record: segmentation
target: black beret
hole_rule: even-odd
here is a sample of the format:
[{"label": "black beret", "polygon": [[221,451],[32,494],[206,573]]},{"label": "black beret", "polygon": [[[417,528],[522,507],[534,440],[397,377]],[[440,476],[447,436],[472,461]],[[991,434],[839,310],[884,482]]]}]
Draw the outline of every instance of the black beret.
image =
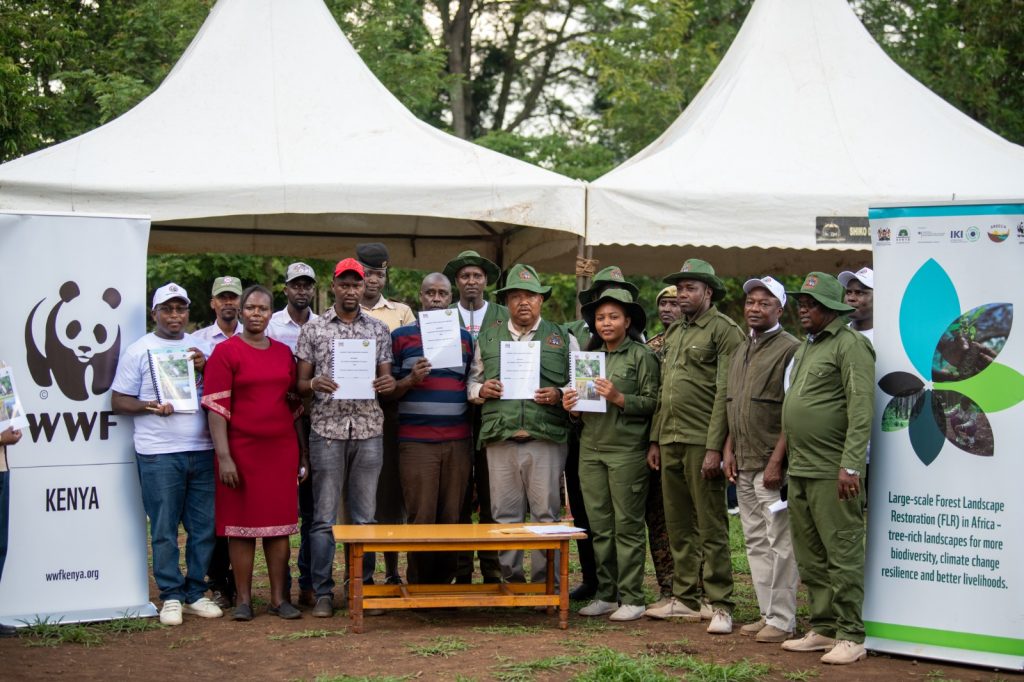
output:
[{"label": "black beret", "polygon": [[389,254],[387,248],[383,243],[376,242],[372,243],[357,244],[356,249],[356,259],[362,264],[367,267],[375,269],[386,269],[389,265]]}]

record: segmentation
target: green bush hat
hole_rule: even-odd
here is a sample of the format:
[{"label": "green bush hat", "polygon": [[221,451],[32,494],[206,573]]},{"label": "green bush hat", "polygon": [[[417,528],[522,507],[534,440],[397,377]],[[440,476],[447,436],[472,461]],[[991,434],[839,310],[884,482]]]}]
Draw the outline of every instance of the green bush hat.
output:
[{"label": "green bush hat", "polygon": [[785,292],[796,299],[800,295],[808,295],[826,307],[834,311],[841,312],[854,311],[853,307],[843,302],[845,295],[845,288],[835,276],[819,271],[815,271],[808,274],[799,290]]},{"label": "green bush hat", "polygon": [[542,285],[535,269],[531,266],[523,264],[516,264],[507,272],[505,287],[495,292],[499,302],[503,303],[509,293],[516,290],[521,290],[541,294],[546,301],[551,295],[551,287]]},{"label": "green bush hat", "polygon": [[621,270],[618,266],[611,265],[603,269],[595,275],[589,288],[580,292],[578,298],[580,303],[585,305],[594,300],[598,290],[611,284],[616,288],[624,289],[630,292],[632,299],[635,300],[639,295],[639,289],[633,284],[625,280]]},{"label": "green bush hat", "polygon": [[501,271],[499,267],[491,261],[481,256],[477,251],[471,250],[467,250],[458,254],[458,256],[447,263],[443,270],[443,274],[454,284],[456,276],[463,267],[470,266],[476,266],[482,269],[486,275],[488,280],[488,284],[497,284]]},{"label": "green bush hat", "polygon": [[596,334],[595,325],[596,312],[602,303],[611,302],[622,304],[631,322],[630,328],[635,330],[641,334],[645,331],[647,322],[646,314],[642,306],[635,302],[632,295],[624,289],[609,289],[601,293],[599,297],[584,304],[581,309],[581,314],[592,334]]},{"label": "green bush hat", "polygon": [[692,258],[686,260],[678,273],[672,274],[663,278],[663,283],[675,285],[682,279],[691,279],[703,282],[712,288],[712,303],[723,299],[726,292],[724,284],[721,279],[716,276],[714,269],[710,264],[703,260]]}]

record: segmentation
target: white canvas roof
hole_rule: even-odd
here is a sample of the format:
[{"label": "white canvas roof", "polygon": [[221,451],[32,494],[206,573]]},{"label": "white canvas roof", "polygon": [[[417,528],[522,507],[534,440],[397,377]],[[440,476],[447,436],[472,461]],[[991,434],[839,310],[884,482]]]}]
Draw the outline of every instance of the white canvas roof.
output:
[{"label": "white canvas roof", "polygon": [[588,187],[588,243],[595,245],[689,245],[685,248],[662,249],[609,247],[595,249],[603,262],[617,262],[629,272],[671,273],[689,256],[706,257],[721,272],[739,274],[841,269],[870,261],[869,245],[816,245],[816,217],[867,216],[868,204],[909,200],[987,199],[1021,196],[1024,185],[1024,149],[999,137],[955,109],[899,68],[877,45],[844,0],[757,0],[732,46],[700,93],[667,131],[644,150]]},{"label": "white canvas roof", "polygon": [[388,243],[393,263],[402,267],[439,268],[460,249],[472,248],[507,263],[575,249],[577,235],[584,235],[584,184],[450,136],[415,118],[369,71],[342,33],[321,0],[219,0],[188,50],[158,89],[128,113],[87,134],[0,166],[0,209],[151,215],[154,222],[150,251],[215,251],[329,257],[350,255],[355,242],[379,239]]}]

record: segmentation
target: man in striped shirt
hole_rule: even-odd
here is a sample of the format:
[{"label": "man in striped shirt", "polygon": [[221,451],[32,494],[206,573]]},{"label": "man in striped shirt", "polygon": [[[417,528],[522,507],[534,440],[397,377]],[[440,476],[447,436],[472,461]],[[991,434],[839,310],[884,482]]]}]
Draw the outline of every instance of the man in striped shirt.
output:
[{"label": "man in striped shirt", "polygon": [[[410,524],[458,523],[462,504],[471,475],[473,454],[466,383],[472,356],[472,336],[464,329],[460,329],[463,361],[459,368],[432,368],[424,356],[419,323],[415,322],[392,331],[393,371],[396,387],[390,398],[399,401],[399,475]],[[449,552],[409,554],[407,575],[408,583],[447,584],[454,578],[457,554]],[[447,277],[439,272],[424,277],[420,292],[421,310],[447,310],[452,298],[451,286]]]}]

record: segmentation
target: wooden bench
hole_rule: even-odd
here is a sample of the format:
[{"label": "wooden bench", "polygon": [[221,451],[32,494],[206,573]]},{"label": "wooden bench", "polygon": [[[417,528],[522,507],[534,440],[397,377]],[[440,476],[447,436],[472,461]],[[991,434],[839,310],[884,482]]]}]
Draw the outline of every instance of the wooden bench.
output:
[{"label": "wooden bench", "polygon": [[[364,609],[382,609],[504,606],[508,607],[545,606],[550,614],[556,606],[559,610],[559,628],[566,629],[568,625],[568,560],[570,539],[586,539],[586,534],[581,532],[552,535],[539,535],[526,530],[519,524],[463,524],[425,525],[337,525],[333,527],[335,540],[346,544],[349,575],[348,600],[353,632],[362,633]],[[439,551],[466,552],[479,551],[525,550],[544,550],[547,556],[546,584],[521,583],[420,585],[364,585],[362,571],[363,557],[366,552]],[[554,588],[555,564],[554,555],[556,550],[560,550],[558,594]],[[511,529],[523,529],[509,534]]]}]

